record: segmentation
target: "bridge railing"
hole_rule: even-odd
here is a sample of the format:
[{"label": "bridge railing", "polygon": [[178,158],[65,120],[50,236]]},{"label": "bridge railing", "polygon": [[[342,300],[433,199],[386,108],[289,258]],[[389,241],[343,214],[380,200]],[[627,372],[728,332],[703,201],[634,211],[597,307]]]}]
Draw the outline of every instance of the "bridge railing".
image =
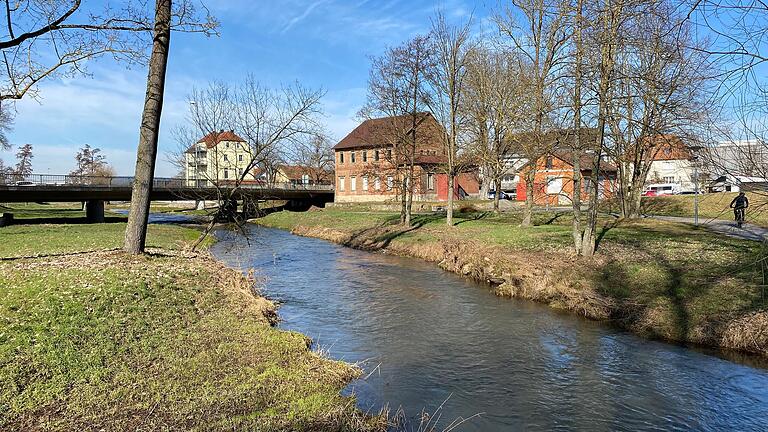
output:
[{"label": "bridge railing", "polygon": [[[66,187],[101,188],[132,187],[133,176],[91,176],[69,175],[38,174],[22,175],[3,173],[0,176],[0,186],[31,187]],[[200,180],[176,178],[169,178],[155,177],[153,184],[153,189],[209,189],[217,187],[224,189],[230,189],[237,186],[242,189],[271,189],[321,191],[330,191],[334,190],[334,185],[329,183],[317,182],[304,183],[300,182],[274,183],[259,181],[245,181],[238,186],[236,182],[224,180],[217,183]]]}]

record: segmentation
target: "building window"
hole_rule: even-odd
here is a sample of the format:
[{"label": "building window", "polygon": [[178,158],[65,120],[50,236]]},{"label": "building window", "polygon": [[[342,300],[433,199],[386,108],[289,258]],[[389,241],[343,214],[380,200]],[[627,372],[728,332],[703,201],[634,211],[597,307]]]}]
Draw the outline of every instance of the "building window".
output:
[{"label": "building window", "polygon": [[340,176],[339,178],[338,176],[338,187],[339,191],[345,191],[345,178],[344,176]]},{"label": "building window", "polygon": [[302,183],[303,185],[307,185],[310,183],[310,179],[308,174],[303,174],[301,178]]},{"label": "building window", "polygon": [[362,178],[362,190],[364,191],[368,191],[369,189],[369,183],[367,175]]},{"label": "building window", "polygon": [[387,190],[391,191],[393,187],[393,177],[391,176],[387,176]]},{"label": "building window", "polygon": [[362,154],[362,162],[367,162],[367,151],[363,151]]},{"label": "building window", "polygon": [[673,176],[664,176],[662,180],[663,180],[663,183],[675,183],[675,177]]},{"label": "building window", "polygon": [[345,153],[341,152],[339,154],[339,163],[342,164],[344,163],[344,154]]},{"label": "building window", "polygon": [[391,149],[387,149],[387,157],[390,161],[392,157],[392,151]]},{"label": "building window", "polygon": [[379,161],[380,156],[379,151],[380,150],[375,150],[374,155],[374,159],[375,161]]},{"label": "building window", "polygon": [[434,174],[432,173],[427,173],[427,190],[434,190]]},{"label": "building window", "polygon": [[352,191],[356,191],[356,176],[351,176],[350,179],[351,184],[350,185],[350,190]]},{"label": "building window", "polygon": [[223,172],[225,180],[226,179],[230,178],[229,177],[229,171],[225,169]]},{"label": "building window", "polygon": [[238,156],[238,161],[242,162],[243,160],[243,155],[241,154],[239,155]]},{"label": "building window", "polygon": [[350,161],[351,163],[355,163],[356,159],[356,157],[354,156],[356,156],[354,151],[350,153],[351,157],[350,155]]},{"label": "building window", "polygon": [[549,155],[546,159],[545,165],[545,169],[549,169],[548,170],[553,168],[553,158],[550,156]]},{"label": "building window", "polygon": [[378,191],[381,189],[381,184],[379,176],[374,179],[374,188],[377,192]]},{"label": "building window", "polygon": [[228,155],[226,154],[223,155],[223,160],[226,162],[228,162]]}]

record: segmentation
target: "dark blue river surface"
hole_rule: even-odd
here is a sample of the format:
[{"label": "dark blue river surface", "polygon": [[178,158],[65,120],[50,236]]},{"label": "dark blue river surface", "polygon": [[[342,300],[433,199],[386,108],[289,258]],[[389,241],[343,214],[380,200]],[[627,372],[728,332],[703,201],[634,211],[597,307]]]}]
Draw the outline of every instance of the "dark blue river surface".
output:
[{"label": "dark blue river surface", "polygon": [[768,370],[750,364],[756,357],[732,358],[660,342],[646,340],[615,328],[558,312],[530,302],[497,298],[487,287],[466,280],[418,260],[361,252],[320,240],[295,236],[283,231],[251,226],[249,238],[227,231],[218,231],[219,242],[212,248],[215,255],[233,267],[257,269],[267,280],[264,294],[280,302],[281,328],[299,331],[313,338],[316,346],[334,358],[359,363],[368,376],[352,383],[346,391],[356,394],[361,409],[376,412],[386,404],[393,409],[400,407],[414,419],[424,410],[432,412],[443,403],[440,425],[445,426],[457,418],[470,418],[457,431],[501,431],[533,429],[638,430],[768,430]]}]

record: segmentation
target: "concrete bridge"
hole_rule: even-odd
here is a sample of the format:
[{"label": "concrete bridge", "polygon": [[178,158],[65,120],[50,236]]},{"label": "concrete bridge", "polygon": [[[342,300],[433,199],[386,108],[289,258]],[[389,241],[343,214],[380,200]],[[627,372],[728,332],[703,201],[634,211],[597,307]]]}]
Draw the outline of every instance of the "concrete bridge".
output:
[{"label": "concrete bridge", "polygon": [[[96,222],[103,219],[104,209],[104,201],[129,201],[131,197],[133,177],[74,176],[64,175],[32,174],[27,176],[0,175],[0,202],[86,202],[86,215],[89,220]],[[181,201],[228,200],[241,201],[286,200],[288,206],[297,209],[308,208],[313,205],[320,206],[333,201],[334,193],[333,184],[318,184],[249,182],[237,185],[232,181],[221,181],[216,184],[210,182],[170,178],[155,178],[150,199],[154,201]]]}]

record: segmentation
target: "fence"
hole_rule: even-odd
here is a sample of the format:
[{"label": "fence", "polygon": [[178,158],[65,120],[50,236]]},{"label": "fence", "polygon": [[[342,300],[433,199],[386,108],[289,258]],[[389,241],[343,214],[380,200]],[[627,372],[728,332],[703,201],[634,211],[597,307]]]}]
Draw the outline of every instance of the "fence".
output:
[{"label": "fence", "polygon": [[[132,187],[134,177],[128,176],[89,176],[67,175],[35,174],[26,175],[8,174],[0,174],[0,186],[31,187],[72,187],[95,188],[111,188]],[[180,178],[156,178],[153,183],[153,189],[208,189],[218,187],[224,189],[230,189],[237,187],[244,189],[279,189],[321,191],[331,191],[335,188],[332,184],[312,182],[307,184],[299,182],[282,183],[252,182],[244,182],[238,185],[235,181],[224,181],[216,182],[197,180],[188,180]]]}]

